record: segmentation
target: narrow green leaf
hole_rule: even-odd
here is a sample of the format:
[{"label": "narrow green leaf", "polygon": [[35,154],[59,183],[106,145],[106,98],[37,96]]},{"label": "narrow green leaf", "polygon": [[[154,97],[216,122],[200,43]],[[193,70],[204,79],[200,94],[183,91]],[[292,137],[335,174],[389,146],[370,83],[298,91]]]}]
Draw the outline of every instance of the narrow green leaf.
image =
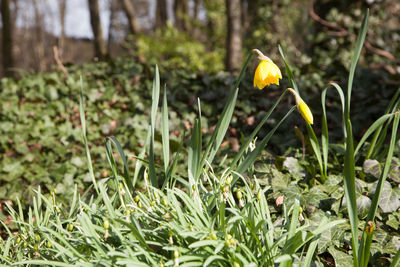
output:
[{"label": "narrow green leaf", "polygon": [[346,106],[347,110],[348,115],[350,112],[351,94],[354,76],[355,71],[356,67],[362,48],[367,33],[368,25],[369,11],[368,8],[362,22],[360,31],[358,35],[355,47],[354,52],[351,63],[348,82],[347,99],[346,98],[347,104]]},{"label": "narrow green leaf", "polygon": [[20,266],[26,266],[31,264],[35,265],[52,266],[67,267],[71,266],[71,263],[64,263],[59,261],[43,260],[25,260],[27,261],[22,261],[14,263],[13,264],[13,265]]},{"label": "narrow green leaf", "polygon": [[390,168],[392,161],[394,150],[396,143],[397,132],[399,124],[400,116],[399,112],[395,113],[395,118],[393,123],[391,141],[390,143],[388,152],[383,170],[379,179],[378,184],[375,191],[370,210],[366,221],[373,221],[377,210],[381,194],[382,191],[388,174],[390,170]]},{"label": "narrow green leaf", "polygon": [[386,121],[394,116],[394,113],[390,113],[392,114],[387,114],[382,116],[373,123],[364,134],[357,146],[354,153],[355,153],[354,156],[356,156],[358,154],[359,150],[363,145],[366,140],[369,136],[380,128],[382,127],[382,126]]},{"label": "narrow green leaf", "polygon": [[[114,156],[112,152],[111,143],[111,142],[114,143],[123,162],[124,168],[124,175],[125,183],[128,187],[130,191],[130,193],[134,193],[135,190],[129,175],[129,169],[127,161],[127,158],[118,140],[113,136],[109,137],[107,137],[105,142],[106,152],[107,157],[112,170],[114,174],[114,178],[117,179],[117,168]],[[118,187],[118,182],[117,185]]]},{"label": "narrow green leaf", "polygon": [[[236,170],[237,173],[241,174],[245,172],[255,161],[258,156],[265,147],[275,132],[284,120],[295,110],[296,106],[293,106],[279,122],[275,124],[274,128],[264,137],[262,141],[257,144],[255,149],[246,156],[246,157],[241,163]],[[234,185],[238,178],[238,177],[239,176],[235,175],[232,182],[232,185]]]},{"label": "narrow green leaf", "polygon": [[394,257],[393,256],[392,263],[391,262],[390,267],[395,267],[400,265],[400,250],[398,250]]},{"label": "narrow green leaf", "polygon": [[346,143],[346,148],[344,166],[344,183],[346,202],[349,218],[351,226],[352,239],[352,243],[353,259],[355,266],[358,266],[358,220],[356,200],[357,200],[355,186],[355,170],[354,153],[353,140],[352,127],[349,118],[346,122],[346,130],[347,134]]},{"label": "narrow green leaf", "polygon": [[287,92],[287,90],[285,90],[274,104],[267,113],[251,134],[241,146],[240,150],[239,151],[234,158],[230,166],[230,170],[232,170],[248,147],[250,143],[261,129],[262,127],[269,118],[272,113],[276,107],[280,102]]},{"label": "narrow green leaf", "polygon": [[323,162],[322,161],[321,152],[319,144],[319,142],[312,127],[309,123],[306,122],[306,125],[310,143],[315,155],[316,155],[320,170],[321,176],[321,180],[323,181],[326,179]]},{"label": "narrow green leaf", "polygon": [[300,207],[300,203],[299,196],[296,196],[294,200],[294,204],[293,207],[291,220],[288,233],[288,239],[289,239],[295,235],[297,226],[299,221],[298,219],[299,215]]},{"label": "narrow green leaf", "polygon": [[197,183],[198,176],[201,157],[202,139],[201,128],[200,119],[196,119],[194,123],[194,127],[192,131],[192,133],[188,154],[188,172],[190,184],[191,186]]},{"label": "narrow green leaf", "polygon": [[221,241],[215,240],[201,240],[192,243],[187,247],[190,248],[196,248],[203,247],[212,246],[216,247]]},{"label": "narrow green leaf", "polygon": [[160,89],[160,81],[158,67],[156,64],[155,71],[155,77],[153,81],[152,101],[151,116],[151,130],[150,128],[151,136],[150,140],[149,159],[149,175],[152,186],[158,188],[158,184],[156,176],[155,164],[154,157],[154,143],[155,127],[158,105],[159,101]]},{"label": "narrow green leaf", "polygon": [[[390,122],[390,119],[386,124],[384,135],[380,136],[380,135],[383,125],[381,126],[376,130],[374,135],[370,143],[369,148],[366,155],[366,159],[369,159],[373,153],[375,151],[374,155],[378,154],[377,153],[376,151],[379,151],[380,147],[378,146],[376,150],[375,149],[374,151],[376,143],[382,143],[378,140],[378,136],[379,138],[384,140],[386,136],[386,134],[387,128]],[[385,112],[385,114],[391,113],[395,112],[398,108],[400,104],[400,88],[398,88],[398,89],[392,98]]]},{"label": "narrow green leaf", "polygon": [[207,146],[201,162],[201,166],[203,166],[206,159],[211,164],[225,136],[227,130],[230,123],[236,102],[237,97],[240,83],[243,78],[249,64],[254,53],[250,52],[244,64],[227,101],[223,111],[216,125],[216,126]]},{"label": "narrow green leaf", "polygon": [[314,255],[316,248],[318,244],[318,239],[314,239],[309,245],[306,255],[305,259],[302,266],[307,267],[309,267],[311,264],[312,259]]},{"label": "narrow green leaf", "polygon": [[[327,121],[326,114],[326,94],[329,87],[326,87],[323,91],[321,95],[321,101],[323,113],[322,120],[322,126],[321,145],[323,162],[324,166],[325,176],[327,176],[328,157],[329,145],[329,134]],[[335,83],[330,83],[330,85],[334,86],[334,87],[338,93],[340,98],[342,109],[342,118],[344,117],[345,104],[345,100],[343,91],[339,85]],[[342,119],[342,121],[344,136],[346,136],[346,133],[344,125],[344,120]]]},{"label": "narrow green leaf", "polygon": [[216,261],[220,261],[224,262],[224,267],[227,263],[227,262],[225,258],[219,255],[211,255],[213,256],[209,256],[205,262],[204,261],[203,267],[205,267],[209,266],[212,262]]},{"label": "narrow green leaf", "polygon": [[344,168],[344,180],[345,194],[348,212],[351,226],[353,259],[355,267],[360,263],[359,253],[358,232],[358,223],[355,186],[355,172],[354,149],[352,129],[350,115],[351,94],[354,75],[358,59],[366,36],[368,24],[369,11],[368,9],[362,23],[360,31],[358,35],[349,73],[348,86],[345,110],[346,145]]},{"label": "narrow green leaf", "polygon": [[163,93],[162,114],[161,126],[162,132],[163,155],[164,161],[164,172],[166,175],[168,171],[169,161],[169,152],[170,154],[169,147],[169,135],[168,114],[168,108],[167,101],[166,84],[164,87]]},{"label": "narrow green leaf", "polygon": [[92,162],[86,135],[86,125],[84,109],[83,91],[83,87],[82,76],[80,76],[80,99],[79,104],[80,118],[82,129],[82,134],[84,142],[88,168],[90,176],[92,180],[93,185],[97,193],[99,193],[97,185],[94,174]]},{"label": "narrow green leaf", "polygon": [[290,66],[287,61],[285,57],[282,49],[280,45],[279,44],[278,48],[282,58],[284,62],[286,73],[287,76],[289,80],[290,87],[292,87],[298,94],[299,92],[298,87],[291,69]]},{"label": "narrow green leaf", "polygon": [[185,139],[185,132],[184,132],[178,149],[172,161],[172,163],[168,170],[167,174],[161,189],[163,190],[167,187],[171,188],[173,183],[172,182],[172,178],[174,177],[175,171],[180,155],[183,148],[183,144]]}]

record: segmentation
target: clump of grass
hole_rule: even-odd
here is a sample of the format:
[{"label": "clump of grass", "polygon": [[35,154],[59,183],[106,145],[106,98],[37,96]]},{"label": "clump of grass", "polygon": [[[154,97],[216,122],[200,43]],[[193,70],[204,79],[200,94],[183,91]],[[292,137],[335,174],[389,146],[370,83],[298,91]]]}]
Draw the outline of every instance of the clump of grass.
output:
[{"label": "clump of grass", "polygon": [[[156,164],[154,153],[154,137],[160,90],[159,74],[156,66],[153,87],[153,100],[148,140],[148,160],[143,158],[146,148],[138,157],[134,177],[130,177],[126,154],[115,137],[108,137],[105,144],[107,157],[112,173],[110,177],[97,181],[93,171],[88,143],[82,92],[80,98],[80,115],[89,173],[92,178],[95,194],[80,196],[76,190],[70,206],[66,208],[59,204],[54,193],[49,196],[43,195],[39,189],[26,219],[21,206],[16,210],[8,205],[13,221],[18,227],[18,235],[9,232],[8,240],[3,244],[1,260],[7,264],[66,266],[72,264],[79,266],[100,265],[108,266],[119,265],[152,266],[208,265],[217,266],[258,266],[279,264],[285,266],[303,262],[307,267],[311,263],[319,236],[322,232],[344,221],[340,220],[329,222],[318,227],[300,222],[300,203],[298,198],[289,206],[283,202],[281,210],[272,215],[265,196],[268,187],[262,188],[255,180],[249,183],[242,175],[254,162],[280,124],[293,112],[293,106],[251,153],[245,153],[246,149],[286,93],[285,91],[246,141],[228,169],[219,175],[213,172],[212,163],[228,128],[234,110],[240,82],[251,59],[250,54],[229,97],[214,131],[203,151],[201,124],[201,107],[199,102],[199,118],[195,121],[188,150],[188,177],[181,177],[175,174],[174,169],[180,155],[179,149],[170,161],[166,87],[163,91],[161,125],[164,165],[160,166]],[[135,191],[135,184],[140,172],[140,168],[144,168],[145,192]],[[120,175],[112,147],[113,143],[123,162],[123,171]]]}]

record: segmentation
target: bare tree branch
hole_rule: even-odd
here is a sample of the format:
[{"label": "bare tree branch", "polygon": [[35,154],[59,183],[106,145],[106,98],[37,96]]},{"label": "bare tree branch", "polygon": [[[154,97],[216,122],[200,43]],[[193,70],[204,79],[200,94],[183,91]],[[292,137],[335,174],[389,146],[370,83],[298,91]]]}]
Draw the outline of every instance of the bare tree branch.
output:
[{"label": "bare tree branch", "polygon": [[[354,34],[352,34],[342,27],[331,22],[327,21],[323,19],[315,13],[313,4],[314,4],[313,0],[309,0],[309,3],[308,8],[310,17],[314,20],[326,27],[332,29],[336,30],[334,31],[327,31],[326,33],[330,35],[340,37],[344,37],[348,36],[354,39],[358,37]],[[366,40],[365,43],[365,47],[371,52],[386,58],[390,60],[391,61],[395,61],[395,57],[389,52],[379,48],[374,47],[370,42]]]}]

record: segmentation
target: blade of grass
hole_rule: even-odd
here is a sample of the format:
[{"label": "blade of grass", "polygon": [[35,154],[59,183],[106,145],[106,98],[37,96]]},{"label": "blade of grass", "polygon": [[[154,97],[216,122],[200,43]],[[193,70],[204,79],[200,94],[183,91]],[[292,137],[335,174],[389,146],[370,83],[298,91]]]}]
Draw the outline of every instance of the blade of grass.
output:
[{"label": "blade of grass", "polygon": [[71,263],[65,263],[57,261],[45,260],[25,260],[27,261],[22,261],[14,263],[13,264],[13,265],[20,266],[36,265],[51,266],[67,267],[71,266]]},{"label": "blade of grass", "polygon": [[158,67],[156,64],[155,69],[155,77],[153,81],[152,101],[151,116],[151,130],[150,128],[151,136],[150,140],[149,157],[149,175],[152,186],[158,188],[158,184],[156,174],[155,168],[154,153],[154,145],[155,125],[156,119],[159,100],[160,90],[160,81]]},{"label": "blade of grass", "polygon": [[389,172],[393,156],[395,145],[396,147],[396,142],[397,132],[399,124],[400,116],[399,112],[396,112],[394,121],[393,123],[391,140],[388,152],[383,170],[379,179],[369,211],[366,221],[372,221],[374,220],[380,198],[381,193],[383,189],[384,182],[385,182]]},{"label": "blade of grass", "polygon": [[394,257],[393,256],[392,263],[391,262],[390,267],[395,267],[400,265],[400,250],[398,250]]},{"label": "blade of grass", "polygon": [[353,137],[350,116],[351,93],[352,89],[354,75],[358,59],[366,36],[368,24],[369,11],[367,11],[362,23],[360,32],[358,35],[349,73],[348,86],[344,119],[345,117],[346,139],[346,147],[344,167],[344,180],[345,194],[350,223],[351,225],[353,258],[354,266],[358,266],[360,261],[359,255],[358,230],[358,221],[355,186],[355,173],[354,150]]},{"label": "blade of grass", "polygon": [[271,114],[282,99],[286,94],[288,90],[285,90],[274,104],[267,113],[262,120],[253,131],[252,133],[246,140],[242,145],[239,151],[236,155],[232,161],[230,166],[230,170],[232,170],[248,147],[251,141],[255,138],[256,134],[260,131],[262,127],[269,118]]},{"label": "blade of grass", "polygon": [[324,165],[322,160],[320,146],[319,147],[319,142],[312,127],[309,123],[306,122],[306,125],[310,143],[315,155],[316,155],[320,170],[321,177],[321,181],[324,182],[326,178],[326,172],[324,168]]},{"label": "blade of grass", "polygon": [[[322,119],[322,126],[321,145],[323,161],[325,173],[325,176],[327,176],[328,157],[329,145],[329,134],[327,121],[326,114],[326,95],[328,88],[329,90],[329,86],[328,85],[323,91],[321,95],[321,101],[323,114]],[[330,83],[330,85],[334,86],[334,87],[338,93],[340,98],[342,110],[342,117],[344,116],[345,104],[345,100],[344,96],[343,91],[340,86],[335,83]],[[342,119],[343,130],[345,134],[344,120]]]},{"label": "blade of grass", "polygon": [[283,52],[282,47],[279,45],[278,44],[278,48],[284,63],[287,77],[288,77],[290,86],[291,87],[299,94],[299,92],[297,84],[294,78],[294,76],[290,67],[290,66],[286,60],[286,59]]},{"label": "blade of grass", "polygon": [[[296,106],[293,106],[287,113],[274,127],[263,139],[262,141],[258,143],[255,149],[246,156],[246,157],[241,163],[236,170],[237,173],[241,174],[245,172],[254,162],[258,156],[265,147],[270,139],[273,135],[282,122],[295,110]],[[235,174],[232,182],[232,186],[234,185],[238,178],[239,177]]]},{"label": "blade of grass", "polygon": [[223,111],[217,123],[213,133],[208,143],[204,154],[201,161],[201,166],[205,166],[204,165],[206,158],[210,164],[211,164],[225,136],[227,130],[230,123],[236,102],[237,97],[240,83],[243,78],[252,57],[254,53],[250,52],[244,64],[227,101]]},{"label": "blade of grass", "polygon": [[[388,112],[392,111],[392,113],[397,110],[397,109],[400,104],[400,88],[398,88],[396,92],[390,101],[390,102],[385,112],[385,114],[390,113]],[[369,146],[367,154],[364,158],[369,159],[372,155],[376,144],[378,139],[379,136],[380,138],[381,129],[382,131],[382,126],[381,125],[376,131],[373,137]],[[385,126],[385,130],[387,129]],[[379,150],[379,148],[375,150]],[[389,123],[388,121],[387,126]]]},{"label": "blade of grass", "polygon": [[118,140],[113,136],[109,137],[107,137],[106,142],[107,143],[113,142],[116,147],[121,158],[123,162],[124,168],[124,177],[126,181],[126,183],[130,185],[131,188],[132,186],[130,182],[129,167],[128,168],[127,158]]},{"label": "blade of grass", "polygon": [[311,264],[312,259],[314,255],[316,248],[318,244],[318,238],[314,240],[309,244],[309,245],[304,262],[303,261],[303,266],[305,267],[309,267]]},{"label": "blade of grass", "polygon": [[200,119],[196,119],[194,123],[194,127],[192,131],[192,133],[188,154],[188,172],[190,184],[190,186],[196,185],[199,164],[200,162],[202,143],[201,126]]},{"label": "blade of grass", "polygon": [[356,201],[355,178],[355,171],[354,152],[353,141],[352,128],[349,118],[346,122],[346,130],[347,134],[346,143],[346,147],[344,163],[344,182],[345,194],[347,209],[351,226],[352,240],[352,245],[354,266],[358,266],[358,218]]},{"label": "blade of grass", "polygon": [[373,133],[376,131],[378,131],[387,120],[391,118],[396,114],[392,113],[391,114],[387,114],[382,116],[373,123],[364,134],[362,137],[355,150],[354,154],[355,158],[356,156],[368,137]]},{"label": "blade of grass", "polygon": [[82,76],[80,76],[80,94],[79,105],[80,117],[82,129],[82,134],[84,142],[88,168],[90,176],[92,180],[93,185],[97,193],[99,193],[97,185],[94,174],[92,162],[86,135],[86,125],[84,109],[83,90],[83,85]]},{"label": "blade of grass", "polygon": [[180,155],[183,148],[183,144],[185,139],[186,132],[184,131],[179,147],[172,161],[172,163],[170,167],[168,169],[168,173],[167,171],[166,177],[162,186],[161,190],[163,190],[167,187],[171,188],[172,182],[172,178],[174,177],[175,171]]},{"label": "blade of grass", "polygon": [[346,106],[347,110],[346,114],[349,115],[350,113],[351,94],[355,70],[365,39],[367,33],[368,25],[369,11],[368,8],[362,22],[360,32],[358,35],[355,47],[354,53],[352,58],[350,70],[349,75],[348,83],[347,98],[347,102]]},{"label": "blade of grass", "polygon": [[[132,186],[135,187],[140,170],[143,164],[141,160],[136,160],[135,169],[134,175],[132,183]],[[141,151],[139,154],[138,158],[139,158],[143,159],[145,155],[147,145],[149,144],[151,135],[151,126],[149,126],[149,129],[145,142]]]},{"label": "blade of grass", "polygon": [[166,91],[166,86],[165,84],[163,92],[162,113],[161,127],[162,131],[162,137],[163,151],[164,167],[164,171],[165,175],[166,175],[168,171],[169,161],[169,152],[170,154],[169,147],[169,135],[168,114],[167,96]]}]

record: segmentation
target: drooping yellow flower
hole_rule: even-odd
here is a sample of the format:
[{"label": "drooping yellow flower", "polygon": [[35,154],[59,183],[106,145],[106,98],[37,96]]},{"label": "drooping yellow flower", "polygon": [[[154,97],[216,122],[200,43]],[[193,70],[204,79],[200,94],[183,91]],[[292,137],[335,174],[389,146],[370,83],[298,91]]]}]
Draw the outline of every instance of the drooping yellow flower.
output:
[{"label": "drooping yellow flower", "polygon": [[260,62],[255,72],[254,79],[254,87],[259,87],[257,88],[262,89],[266,86],[273,84],[279,85],[279,81],[282,77],[281,72],[277,65],[269,58],[262,53],[262,52],[257,49],[253,49],[253,52],[257,52]]},{"label": "drooping yellow flower", "polygon": [[305,121],[312,125],[313,123],[313,116],[308,106],[302,99],[296,91],[291,88],[286,89],[288,90],[294,95],[296,103],[297,108],[300,114],[301,114]]}]

